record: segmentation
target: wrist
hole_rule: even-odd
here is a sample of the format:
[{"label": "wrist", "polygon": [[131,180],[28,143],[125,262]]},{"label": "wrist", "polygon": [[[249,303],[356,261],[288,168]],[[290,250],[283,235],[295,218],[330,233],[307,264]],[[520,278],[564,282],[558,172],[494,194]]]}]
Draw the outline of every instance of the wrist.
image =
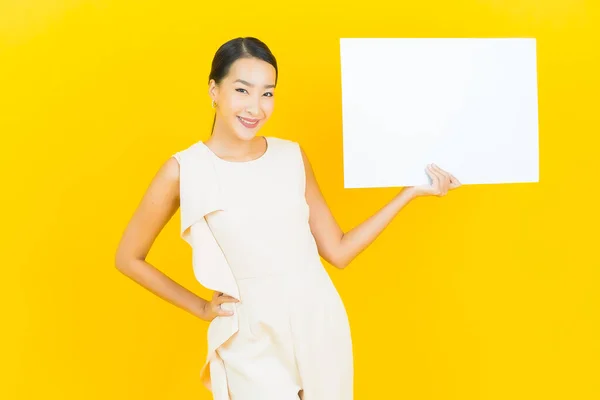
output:
[{"label": "wrist", "polygon": [[412,186],[413,187],[405,187],[403,191],[401,192],[406,196],[407,196],[409,200],[412,200],[420,196],[419,195],[419,194],[416,187]]}]

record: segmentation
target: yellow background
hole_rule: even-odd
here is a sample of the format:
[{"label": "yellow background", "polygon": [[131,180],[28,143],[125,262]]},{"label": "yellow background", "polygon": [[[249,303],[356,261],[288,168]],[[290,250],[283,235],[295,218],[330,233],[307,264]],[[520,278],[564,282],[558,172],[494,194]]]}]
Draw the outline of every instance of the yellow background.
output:
[{"label": "yellow background", "polygon": [[[280,77],[274,116],[261,133],[301,141],[311,160],[324,193],[343,230],[351,229],[382,207],[399,189],[343,189],[339,37],[536,37],[538,50],[541,183],[466,186],[444,198],[420,198],[403,210],[385,232],[343,272],[326,265],[346,304],[351,321],[355,351],[356,399],[600,399],[600,351],[598,223],[599,77],[599,21],[596,1],[490,1],[334,2],[215,1],[0,0],[0,129],[2,141],[2,362],[0,399],[210,399],[197,376],[205,355],[207,324],[163,301],[115,270],[113,258],[120,235],[158,167],[173,153],[209,135],[213,111],[206,91],[210,62],[219,45],[236,36],[255,36],[267,42],[279,61]],[[185,286],[206,297],[208,293],[193,279],[190,248],[178,237],[178,212],[157,240],[147,260]],[[373,70],[373,85],[383,84]]]}]

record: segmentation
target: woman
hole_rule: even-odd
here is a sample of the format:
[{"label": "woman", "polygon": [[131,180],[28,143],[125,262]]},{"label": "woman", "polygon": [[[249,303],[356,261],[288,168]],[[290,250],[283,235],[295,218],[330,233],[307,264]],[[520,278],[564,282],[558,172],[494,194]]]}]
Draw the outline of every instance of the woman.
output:
[{"label": "woman", "polygon": [[[353,396],[352,342],[345,308],[319,257],[338,268],[344,268],[375,239],[409,201],[420,196],[431,195],[441,196],[462,184],[452,175],[431,164],[426,168],[433,184],[405,188],[388,204],[363,223],[346,233],[340,229],[323,198],[308,159],[297,142],[257,134],[272,114],[278,74],[276,59],[265,44],[256,38],[235,38],[221,46],[215,54],[209,79],[209,94],[216,112],[210,139],[197,142],[170,157],[159,170],[123,235],[116,256],[116,265],[119,270],[162,298],[208,322],[208,356],[201,373],[203,381],[217,399],[270,400],[350,400]],[[194,271],[201,284],[215,291],[210,301],[203,299],[176,283],[144,260],[154,240],[177,209],[181,208],[181,236],[192,246]]]}]

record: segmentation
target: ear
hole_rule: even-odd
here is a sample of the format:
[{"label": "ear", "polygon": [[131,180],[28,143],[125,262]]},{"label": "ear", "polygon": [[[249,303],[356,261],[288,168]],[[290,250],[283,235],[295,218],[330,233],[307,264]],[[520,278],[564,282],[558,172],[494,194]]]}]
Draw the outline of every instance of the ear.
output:
[{"label": "ear", "polygon": [[219,88],[213,78],[209,82],[208,93],[212,101],[214,100],[217,104],[219,100],[218,101]]}]

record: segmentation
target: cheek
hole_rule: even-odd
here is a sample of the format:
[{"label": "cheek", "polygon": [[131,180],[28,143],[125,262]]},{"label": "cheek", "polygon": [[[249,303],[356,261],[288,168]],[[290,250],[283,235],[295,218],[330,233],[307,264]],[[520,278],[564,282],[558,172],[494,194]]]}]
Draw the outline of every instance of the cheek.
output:
[{"label": "cheek", "polygon": [[262,107],[261,107],[264,113],[268,116],[273,112],[274,108],[274,103],[273,99],[268,99],[267,101],[263,102]]},{"label": "cheek", "polygon": [[243,110],[245,107],[244,101],[238,96],[234,96],[228,99],[228,104],[232,114],[239,114],[239,112]]}]

